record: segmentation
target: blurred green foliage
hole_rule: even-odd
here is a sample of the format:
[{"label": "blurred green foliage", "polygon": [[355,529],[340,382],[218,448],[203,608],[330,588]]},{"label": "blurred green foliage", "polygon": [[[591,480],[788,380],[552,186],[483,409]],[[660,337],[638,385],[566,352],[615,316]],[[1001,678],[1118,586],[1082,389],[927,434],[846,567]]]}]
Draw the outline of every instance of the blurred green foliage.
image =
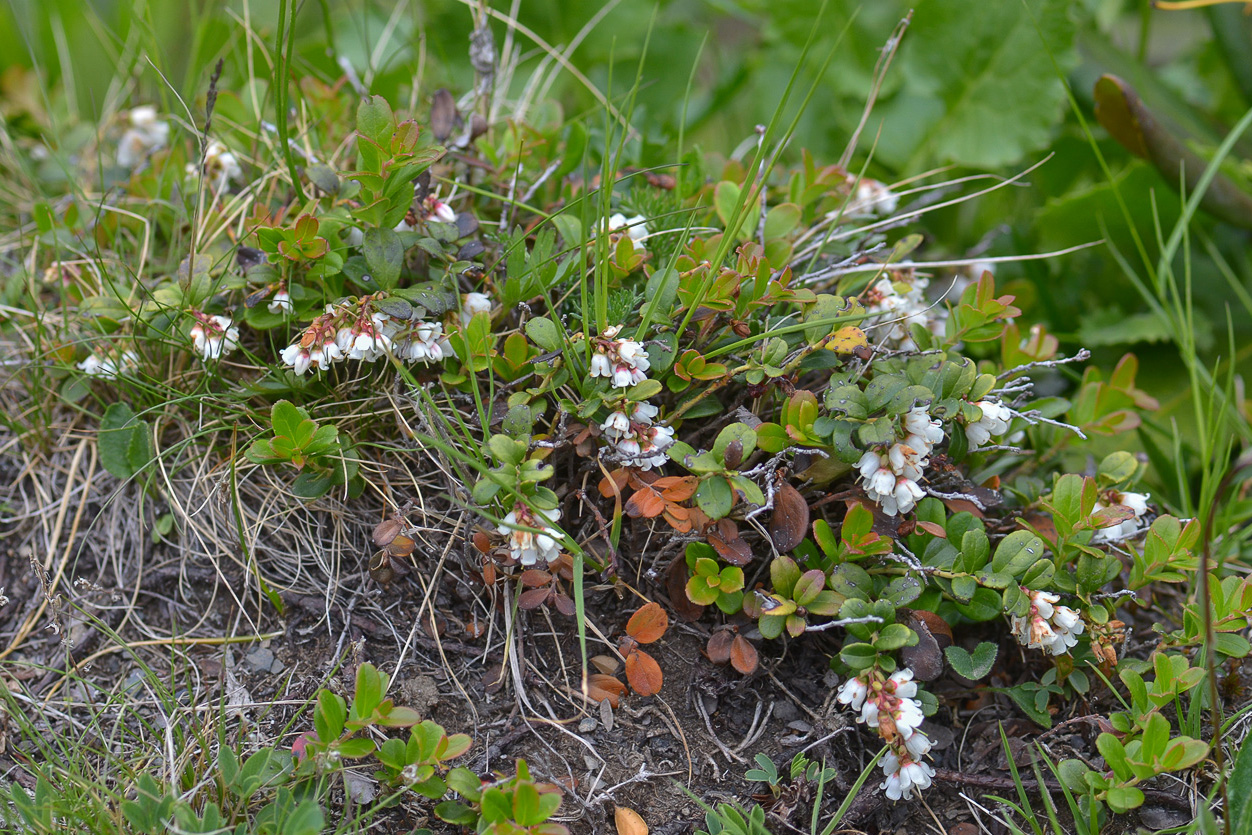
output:
[{"label": "blurred green foliage", "polygon": [[[930,181],[986,172],[1004,176],[1049,157],[1024,183],[927,216],[931,258],[1047,252],[1104,238],[1136,264],[1135,242],[1117,202],[1114,183],[1152,259],[1158,255],[1151,229],[1170,226],[1179,214],[1175,181],[1127,152],[1097,124],[1091,106],[1094,80],[1109,71],[1130,82],[1161,123],[1205,154],[1252,103],[1252,24],[1237,6],[1167,13],[1138,0],[1030,0],[1026,3],[977,0],[831,0],[819,21],[815,0],[670,0],[589,4],[571,0],[530,0],[517,4],[516,27],[506,26],[511,4],[495,0],[490,24],[502,68],[496,78],[529,121],[584,120],[596,139],[603,124],[602,109],[585,85],[530,36],[563,50],[585,78],[625,109],[637,74],[641,80],[630,116],[642,139],[626,149],[636,165],[672,164],[672,143],[686,114],[684,144],[723,152],[752,141],[754,126],[767,121],[810,33],[818,31],[818,46],[800,81],[808,82],[828,50],[835,49],[818,96],[801,119],[791,153],[807,147],[821,164],[837,161],[862,115],[881,52],[903,15],[915,10],[851,164],[856,169],[869,157],[868,175],[893,183],[944,166]],[[139,102],[154,102],[175,115],[200,111],[213,63],[226,59],[222,88],[267,108],[280,0],[12,0],[0,10],[0,47],[12,63],[0,80],[1,111],[10,129],[55,140],[72,127]],[[349,66],[370,91],[423,113],[438,86],[462,95],[476,84],[467,49],[482,6],[462,0],[435,2],[312,0],[298,5],[292,75],[341,84]],[[1062,258],[1000,265],[1029,315],[1045,318],[1064,341],[1118,354],[1128,348],[1163,359],[1173,356],[1164,329],[1141,301],[1108,248],[1098,247]],[[1246,345],[1252,318],[1230,284],[1252,285],[1247,231],[1201,218],[1189,256],[1201,347],[1217,350],[1225,344],[1226,306],[1234,304],[1237,342]],[[1111,185],[1067,99],[1067,84],[1110,167]],[[1235,165],[1252,171],[1252,136],[1236,147]],[[1174,383],[1160,374],[1151,382],[1167,391]],[[952,188],[986,188],[986,180]]]}]

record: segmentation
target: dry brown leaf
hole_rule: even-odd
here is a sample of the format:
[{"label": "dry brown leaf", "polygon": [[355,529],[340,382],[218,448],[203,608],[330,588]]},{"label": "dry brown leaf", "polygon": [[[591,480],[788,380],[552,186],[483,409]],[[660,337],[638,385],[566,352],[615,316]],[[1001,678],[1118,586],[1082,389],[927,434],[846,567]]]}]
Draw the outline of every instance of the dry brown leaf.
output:
[{"label": "dry brown leaf", "polygon": [[657,641],[664,633],[668,627],[668,616],[663,608],[655,602],[649,602],[643,606],[632,615],[626,626],[626,632],[639,643],[648,644]]},{"label": "dry brown leaf", "polygon": [[615,673],[619,666],[619,662],[615,657],[607,655],[596,655],[589,659],[593,666],[601,673],[607,675],[611,675]]},{"label": "dry brown leaf", "polygon": [[706,653],[710,661],[717,664],[724,664],[730,661],[731,655],[731,644],[735,637],[733,633],[727,630],[723,630],[712,633],[707,644]]},{"label": "dry brown leaf", "polygon": [[777,491],[774,498],[774,508],[770,525],[770,536],[776,549],[781,553],[788,553],[802,541],[809,527],[810,512],[807,501],[799,491],[788,483],[784,482]]},{"label": "dry brown leaf", "polygon": [[639,814],[632,809],[625,807],[615,807],[615,822],[618,835],[648,835],[648,827]]},{"label": "dry brown leaf", "polygon": [[735,635],[730,647],[729,655],[732,666],[743,675],[750,675],[755,672],[759,664],[759,657],[756,649],[748,640],[741,635]]},{"label": "dry brown leaf", "polygon": [[658,663],[646,652],[637,649],[627,655],[625,667],[628,681],[632,689],[638,694],[644,696],[654,695],[660,691],[663,681],[663,675]]}]

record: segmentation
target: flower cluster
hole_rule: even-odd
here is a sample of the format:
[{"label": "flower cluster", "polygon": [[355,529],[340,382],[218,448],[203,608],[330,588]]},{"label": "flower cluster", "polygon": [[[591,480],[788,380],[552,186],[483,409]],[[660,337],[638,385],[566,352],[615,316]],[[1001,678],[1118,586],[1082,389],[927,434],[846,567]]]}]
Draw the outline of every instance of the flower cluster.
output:
[{"label": "flower cluster", "polygon": [[197,320],[189,333],[196,351],[206,360],[219,359],[232,351],[238,346],[239,334],[238,328],[228,316],[209,315],[193,310],[189,313]]},{"label": "flower cluster", "polygon": [[138,366],[138,354],[133,350],[126,350],[121,352],[111,351],[101,354],[93,353],[76,366],[89,376],[105,379],[115,379],[120,375],[134,371]]},{"label": "flower cluster", "polygon": [[[562,533],[550,526],[560,519],[560,509],[541,510],[529,508],[519,501],[498,527],[498,531],[507,537],[511,556],[523,566],[530,566],[539,563],[547,564],[558,557],[560,552],[559,543]],[[539,533],[521,529],[517,526],[538,529]]]},{"label": "flower cluster", "polygon": [[674,442],[674,431],[671,427],[654,425],[653,420],[658,414],[658,407],[646,402],[625,403],[607,418],[601,426],[604,435],[615,444],[618,451],[631,465],[647,470],[662,466],[668,458],[666,451]]},{"label": "flower cluster", "polygon": [[1012,411],[1001,403],[994,401],[984,400],[973,404],[979,408],[981,415],[979,420],[966,426],[965,433],[971,449],[976,449],[981,446],[988,443],[992,436],[1003,436],[1009,432],[1009,422],[1012,418]]},{"label": "flower cluster", "polygon": [[637,215],[629,218],[621,213],[615,213],[608,218],[604,225],[604,229],[611,234],[616,233],[625,233],[630,239],[635,250],[640,251],[645,249],[645,241],[650,233],[645,224],[646,218],[641,215]]},{"label": "flower cluster", "polygon": [[927,735],[919,730],[924,717],[920,702],[916,698],[918,689],[911,670],[903,668],[884,679],[880,672],[873,670],[851,678],[842,685],[837,695],[838,701],[862,712],[858,721],[878,730],[880,735],[890,747],[880,763],[886,776],[882,787],[890,799],[898,800],[930,785],[935,769],[922,761],[933,746]]},{"label": "flower cluster", "polygon": [[1102,543],[1117,542],[1136,537],[1144,528],[1144,518],[1148,511],[1147,502],[1151,495],[1141,493],[1110,491],[1103,496],[1103,500],[1096,503],[1094,507],[1095,513],[1109,506],[1120,505],[1127,507],[1134,513],[1133,517],[1113,526],[1096,530],[1092,539],[1092,543]]},{"label": "flower cluster", "polygon": [[320,371],[338,361],[349,360],[371,362],[389,354],[405,361],[428,363],[442,360],[450,351],[444,338],[442,324],[415,320],[397,320],[373,308],[368,296],[356,305],[327,306],[324,314],[320,315],[301,333],[300,338],[282,351],[281,357],[285,365],[292,367],[298,376],[310,370]]},{"label": "flower cluster", "polygon": [[883,451],[867,450],[858,462],[857,467],[868,498],[877,503],[887,515],[907,514],[925,494],[918,483],[922,478],[934,445],[945,439],[941,421],[932,419],[925,406],[916,406],[903,416],[902,422],[906,437]]},{"label": "flower cluster", "polygon": [[941,329],[946,310],[928,303],[924,293],[929,284],[929,278],[915,274],[910,270],[898,270],[889,277],[882,278],[863,292],[861,299],[868,315],[865,326],[866,330],[879,326],[889,328],[881,339],[889,347],[906,351],[916,350],[917,346],[910,333],[910,324],[918,323],[933,331]]},{"label": "flower cluster", "polygon": [[129,127],[123,135],[119,143],[116,157],[118,165],[133,170],[151,154],[165,147],[168,141],[170,129],[168,122],[158,119],[156,109],[151,106],[139,106],[129,112]]},{"label": "flower cluster", "polygon": [[646,374],[650,366],[650,361],[642,343],[637,341],[615,338],[621,330],[621,326],[612,326],[605,329],[601,336],[595,340],[595,350],[591,360],[590,375],[594,377],[604,377],[612,379],[614,386],[623,388],[638,384],[647,378]]},{"label": "flower cluster", "polygon": [[1023,587],[1022,591],[1031,599],[1030,613],[1024,617],[1013,616],[1011,629],[1019,643],[1028,648],[1040,649],[1053,655],[1065,654],[1078,643],[1077,636],[1084,631],[1085,626],[1078,612],[1065,606],[1057,605],[1060,596],[1049,592],[1031,590]]}]

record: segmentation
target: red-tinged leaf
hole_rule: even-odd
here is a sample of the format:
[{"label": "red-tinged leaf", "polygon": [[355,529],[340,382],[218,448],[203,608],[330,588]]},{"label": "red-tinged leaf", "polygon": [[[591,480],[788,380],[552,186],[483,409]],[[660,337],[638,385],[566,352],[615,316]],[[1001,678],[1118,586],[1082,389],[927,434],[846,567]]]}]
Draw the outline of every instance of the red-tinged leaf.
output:
[{"label": "red-tinged leaf", "polygon": [[968,512],[980,519],[985,518],[985,514],[983,510],[972,502],[964,499],[941,499],[946,508],[953,513]]},{"label": "red-tinged leaf", "polygon": [[757,650],[743,635],[735,635],[730,648],[730,661],[735,670],[744,675],[750,675],[756,671],[759,665],[759,658]]},{"label": "red-tinged leaf", "polygon": [[519,608],[526,610],[532,610],[544,605],[550,592],[550,588],[536,588],[524,592],[520,595],[518,604]]},{"label": "red-tinged leaf", "polygon": [[522,585],[528,588],[534,588],[550,584],[553,576],[546,571],[538,569],[528,569],[522,573],[521,578]]},{"label": "red-tinged leaf", "polygon": [[680,555],[673,560],[667,570],[665,575],[666,589],[671,606],[679,618],[686,622],[693,622],[699,619],[705,608],[692,602],[686,594],[686,585],[688,578],[688,571],[685,559]]},{"label": "red-tinged leaf", "polygon": [[626,513],[633,518],[652,518],[661,514],[665,509],[666,503],[659,493],[650,487],[646,487],[636,491],[627,501],[624,508]]},{"label": "red-tinged leaf", "polygon": [[660,639],[668,627],[668,616],[663,608],[655,602],[649,602],[643,606],[632,615],[627,624],[626,629],[627,634],[641,644],[650,644]]},{"label": "red-tinged leaf", "polygon": [[916,527],[934,536],[946,539],[947,535],[946,529],[941,525],[932,522],[919,520],[916,524]]},{"label": "red-tinged leaf", "polygon": [[735,636],[730,630],[720,630],[715,632],[710,637],[706,649],[706,654],[710,661],[717,664],[724,664],[729,662],[731,657],[731,645]]},{"label": "red-tinged leaf", "polygon": [[312,731],[306,731],[298,736],[294,741],[291,748],[293,755],[298,762],[303,760],[307,756],[306,751],[307,745],[312,742],[317,742],[318,738],[316,732]]},{"label": "red-tinged leaf", "polygon": [[774,498],[774,507],[769,530],[775,548],[781,553],[788,553],[802,541],[809,526],[810,514],[807,501],[796,488],[784,482],[777,491]]},{"label": "red-tinged leaf", "polygon": [[476,530],[473,535],[473,544],[476,550],[483,554],[489,553],[491,547],[491,542],[489,537],[486,532],[480,530]]},{"label": "red-tinged leaf", "polygon": [[625,668],[628,681],[632,690],[639,695],[644,696],[654,695],[660,691],[663,681],[662,673],[658,663],[648,654],[641,650],[637,650],[627,655]]}]

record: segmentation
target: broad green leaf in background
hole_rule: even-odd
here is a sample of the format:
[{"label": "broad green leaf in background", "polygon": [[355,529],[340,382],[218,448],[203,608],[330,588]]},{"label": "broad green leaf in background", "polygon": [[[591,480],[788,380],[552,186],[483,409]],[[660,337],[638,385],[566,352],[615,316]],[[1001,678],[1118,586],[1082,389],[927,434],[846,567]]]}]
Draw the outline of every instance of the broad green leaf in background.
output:
[{"label": "broad green leaf in background", "polygon": [[918,5],[913,24],[905,36],[899,59],[906,82],[903,92],[884,106],[885,119],[877,148],[878,158],[903,170],[919,171],[936,162],[988,168],[1015,164],[1030,152],[1045,147],[1063,116],[1064,89],[1047,50],[1057,57],[1063,70],[1071,61],[1074,31],[1063,0],[993,3],[977,0],[926,0]]},{"label": "broad green leaf in background", "polygon": [[129,406],[123,403],[114,403],[107,408],[103,416],[98,440],[101,462],[109,473],[121,479],[128,479],[144,468],[152,457],[151,448],[148,436],[149,429],[146,422],[137,418]]}]

